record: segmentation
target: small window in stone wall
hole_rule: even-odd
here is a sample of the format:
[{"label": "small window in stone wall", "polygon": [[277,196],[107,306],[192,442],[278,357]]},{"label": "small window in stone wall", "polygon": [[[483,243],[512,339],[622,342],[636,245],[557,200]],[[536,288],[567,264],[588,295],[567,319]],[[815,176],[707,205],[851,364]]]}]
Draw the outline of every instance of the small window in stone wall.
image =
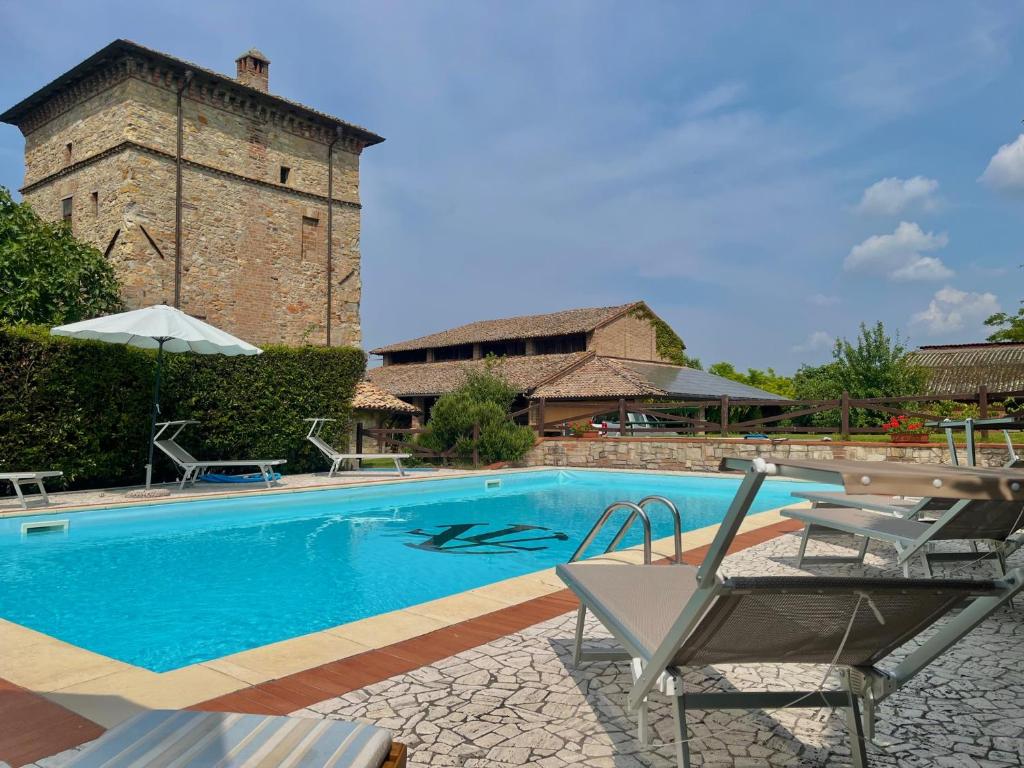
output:
[{"label": "small window in stone wall", "polygon": [[91,198],[92,211],[93,215],[98,215],[98,191],[92,191],[90,200]]},{"label": "small window in stone wall", "polygon": [[281,184],[288,184],[291,169],[289,167],[281,165],[279,173],[279,179]]},{"label": "small window in stone wall", "polygon": [[322,250],[322,246],[319,228],[319,219],[303,215],[301,225],[300,259],[304,260],[314,258],[320,254]]},{"label": "small window in stone wall", "polygon": [[70,141],[65,145],[64,154],[64,162],[66,165],[72,163],[72,157],[73,145]]},{"label": "small window in stone wall", "polygon": [[73,197],[67,197],[62,200],[62,220],[68,223],[72,223],[73,213]]}]

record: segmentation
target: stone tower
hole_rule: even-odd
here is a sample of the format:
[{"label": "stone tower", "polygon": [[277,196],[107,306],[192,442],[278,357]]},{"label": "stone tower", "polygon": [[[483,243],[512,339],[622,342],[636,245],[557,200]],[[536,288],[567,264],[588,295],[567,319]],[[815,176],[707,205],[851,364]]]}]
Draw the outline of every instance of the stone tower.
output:
[{"label": "stone tower", "polygon": [[165,302],[255,343],[360,344],[360,251],[359,158],[363,149],[384,140],[372,132],[269,93],[269,59],[254,48],[238,57],[235,79],[119,39],[2,114],[0,120],[16,125],[26,138],[23,196],[44,218],[68,220],[75,234],[99,247],[117,268],[129,309]]}]

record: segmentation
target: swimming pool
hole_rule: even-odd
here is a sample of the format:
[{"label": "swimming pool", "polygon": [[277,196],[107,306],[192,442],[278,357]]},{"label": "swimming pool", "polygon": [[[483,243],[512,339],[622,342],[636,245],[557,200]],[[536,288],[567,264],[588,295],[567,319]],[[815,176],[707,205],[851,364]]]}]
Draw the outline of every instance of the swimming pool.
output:
[{"label": "swimming pool", "polygon": [[[0,520],[0,617],[110,657],[155,671],[165,671],[424,602],[552,566],[567,560],[605,505],[659,493],[678,504],[686,531],[720,522],[740,480],[736,477],[717,478],[594,471],[551,470],[456,478],[91,511],[65,515],[20,516]],[[754,512],[786,505],[798,483],[768,480],[757,498]],[[69,520],[67,531],[23,534],[24,525]],[[672,534],[669,515],[652,510],[655,538]],[[643,540],[638,524],[625,544]]]}]

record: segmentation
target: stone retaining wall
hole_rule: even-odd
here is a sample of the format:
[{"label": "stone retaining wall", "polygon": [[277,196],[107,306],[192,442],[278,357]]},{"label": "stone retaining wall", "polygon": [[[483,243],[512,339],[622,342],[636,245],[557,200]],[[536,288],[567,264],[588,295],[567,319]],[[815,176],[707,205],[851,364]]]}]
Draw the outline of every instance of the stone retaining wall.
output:
[{"label": "stone retaining wall", "polygon": [[[716,471],[720,460],[725,457],[775,456],[783,458],[864,460],[871,461],[903,461],[917,463],[949,463],[949,450],[943,442],[909,446],[889,443],[805,441],[785,441],[773,445],[765,441],[752,441],[739,439],[665,438],[545,438],[535,445],[520,464],[526,466],[588,467],[596,468]],[[1006,446],[1001,444],[985,444],[978,447],[978,464],[986,466],[1002,466],[1007,460]],[[965,459],[962,449],[959,458]]]}]

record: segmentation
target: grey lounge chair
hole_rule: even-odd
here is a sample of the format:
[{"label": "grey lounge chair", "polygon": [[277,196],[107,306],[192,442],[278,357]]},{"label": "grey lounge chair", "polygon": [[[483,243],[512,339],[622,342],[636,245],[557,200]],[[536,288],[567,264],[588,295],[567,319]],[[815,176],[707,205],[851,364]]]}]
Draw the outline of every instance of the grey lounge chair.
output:
[{"label": "grey lounge chair", "polygon": [[[931,522],[922,522],[864,508],[842,507],[784,510],[781,515],[804,523],[804,530],[798,555],[797,566],[802,567],[804,563],[828,563],[863,562],[870,540],[886,541],[894,546],[905,575],[909,575],[909,565],[912,558],[918,556],[927,576],[932,576],[932,563],[954,561],[991,559],[1000,575],[1005,573],[1006,557],[1021,545],[1022,539],[1013,535],[1024,526],[1024,502],[999,500],[953,499],[950,506]],[[815,531],[822,528],[864,538],[856,556],[806,556],[806,548]],[[935,552],[931,545],[941,541],[964,541],[972,545],[971,552]],[[989,545],[989,551],[979,554],[976,545],[983,542]]]},{"label": "grey lounge chair", "polygon": [[342,463],[348,461],[355,463],[368,459],[387,459],[393,461],[398,476],[405,476],[401,460],[410,458],[411,454],[405,453],[342,453],[325,441],[320,434],[326,422],[335,420],[328,418],[308,418],[304,420],[312,423],[306,438],[324,454],[332,463],[328,476],[333,477]]},{"label": "grey lounge chair", "polygon": [[874,511],[909,519],[916,519],[922,516],[945,511],[954,505],[955,500],[941,498],[927,497],[911,499],[907,498],[874,494],[862,494],[850,495],[839,492],[818,491],[820,492],[793,492],[792,496],[810,501],[814,508],[854,508]]},{"label": "grey lounge chair", "polygon": [[[876,483],[883,492],[917,494],[937,479],[956,497],[1024,500],[1018,482],[982,469],[954,479],[909,465],[878,467],[875,463],[724,459],[722,469],[745,471],[745,476],[700,569],[684,565],[627,565],[587,562],[561,564],[556,572],[581,601],[576,637],[577,660],[631,659],[635,681],[626,701],[630,710],[639,712],[643,728],[647,698],[656,688],[672,698],[677,728],[676,749],[679,766],[690,766],[686,710],[839,707],[847,712],[854,766],[867,766],[866,741],[872,739],[875,705],[895,692],[1024,587],[1024,569],[1017,569],[998,581],[869,579],[812,577],[720,578],[717,571],[764,478],[770,474],[842,485],[856,492],[861,484]],[[778,663],[829,664],[834,660],[841,669],[841,690],[787,691],[686,692],[681,668],[715,664]],[[583,649],[584,618],[590,609],[625,650],[595,651]],[[944,617],[942,625],[892,669],[882,670],[876,664]]]},{"label": "grey lounge chair", "polygon": [[33,484],[37,486],[42,505],[49,505],[49,498],[44,483],[45,479],[59,477],[64,473],[60,471],[51,471],[33,472],[27,471],[25,472],[0,472],[0,481],[8,481],[13,485],[14,491],[22,509],[28,509],[27,500],[22,488],[22,484]]},{"label": "grey lounge chair", "polygon": [[155,765],[183,768],[208,768],[215,765],[236,768],[262,768],[287,765],[293,768],[325,768],[329,766],[352,768],[405,768],[406,747],[392,741],[389,731],[363,723],[331,720],[206,712],[157,710],[143,713],[122,723],[106,733],[69,763],[69,768],[124,768]]},{"label": "grey lounge chair", "polygon": [[[257,468],[267,488],[271,488],[275,478],[274,467],[286,464],[286,459],[217,460],[209,461],[196,459],[177,442],[177,437],[187,425],[200,423],[194,420],[183,420],[158,423],[159,429],[154,438],[154,445],[169,457],[183,472],[179,487],[183,488],[188,483],[194,483],[211,468],[250,467]],[[161,438],[165,431],[171,427],[178,427],[169,437]]]}]

